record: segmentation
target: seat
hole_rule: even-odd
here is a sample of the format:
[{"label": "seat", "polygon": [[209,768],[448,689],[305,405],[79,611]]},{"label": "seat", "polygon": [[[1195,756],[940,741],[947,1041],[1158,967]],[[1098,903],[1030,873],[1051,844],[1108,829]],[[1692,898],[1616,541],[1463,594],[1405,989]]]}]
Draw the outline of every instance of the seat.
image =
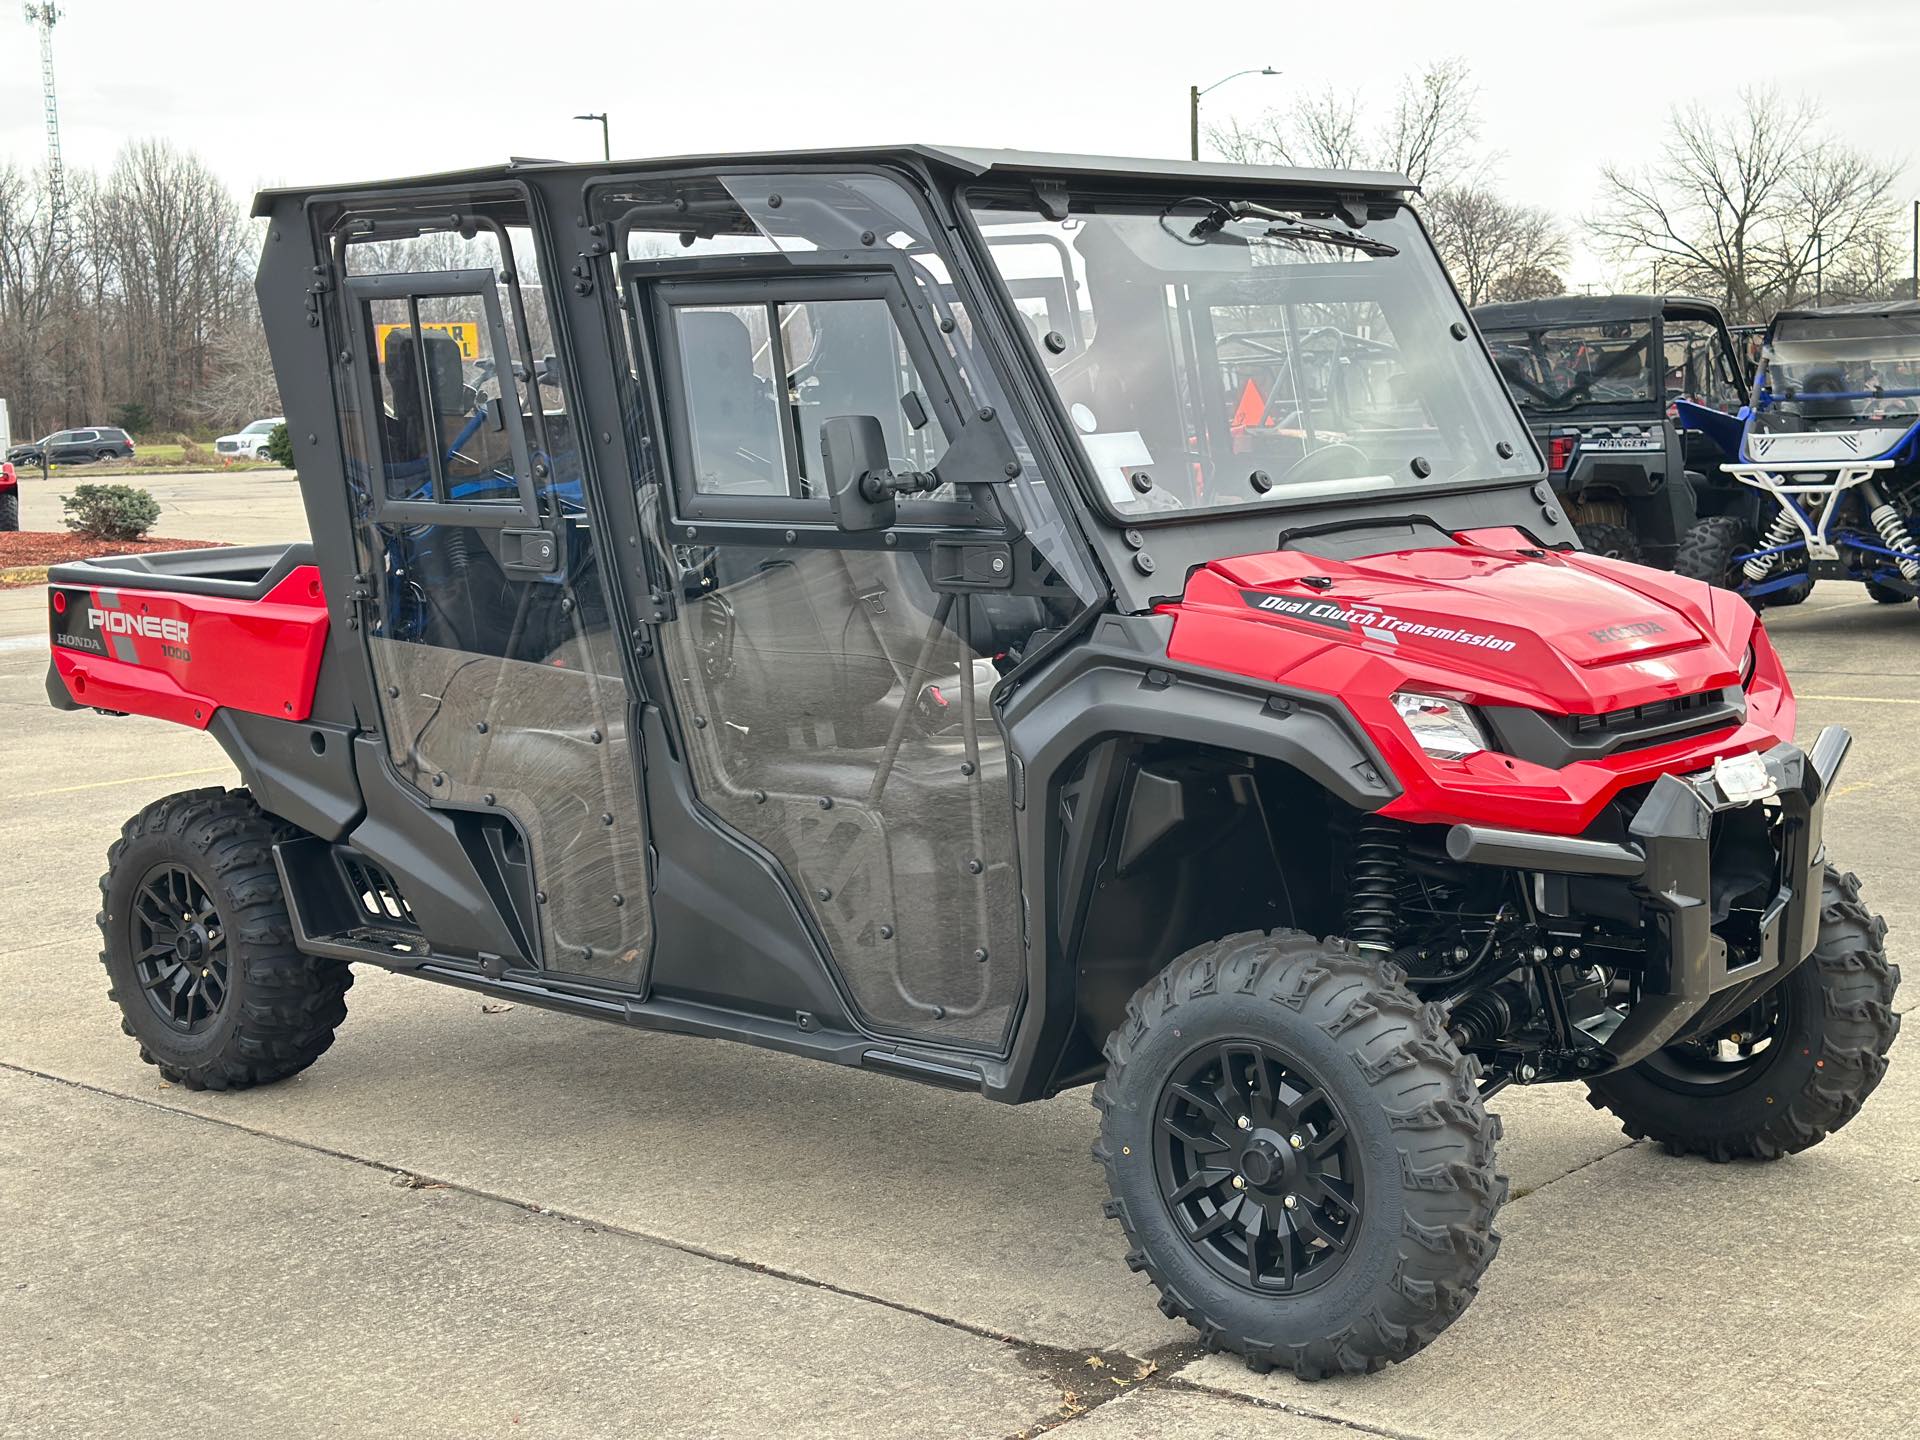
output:
[{"label": "seat", "polygon": [[694,438],[695,489],[702,494],[785,494],[777,398],[755,370],[752,339],[744,320],[729,310],[689,308],[679,311],[678,320],[688,409]]}]

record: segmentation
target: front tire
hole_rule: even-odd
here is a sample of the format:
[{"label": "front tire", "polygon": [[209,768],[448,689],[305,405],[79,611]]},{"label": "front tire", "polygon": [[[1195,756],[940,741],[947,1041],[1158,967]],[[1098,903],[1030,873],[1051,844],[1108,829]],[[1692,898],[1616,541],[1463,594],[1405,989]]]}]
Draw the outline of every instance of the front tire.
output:
[{"label": "front tire", "polygon": [[1862,904],[1857,878],[1828,869],[1824,877],[1819,941],[1806,960],[1744,1012],[1712,1034],[1668,1047],[1629,1069],[1590,1082],[1590,1103],[1616,1114],[1630,1138],[1656,1140],[1673,1153],[1701,1155],[1719,1164],[1735,1159],[1770,1160],[1810,1148],[1850,1121],[1882,1079],[1901,1018],[1891,1010],[1900,971],[1884,955],[1885,922]]},{"label": "front tire", "polygon": [[329,1048],[346,1011],[344,997],[353,977],[345,962],[306,956],[293,947],[289,917],[271,846],[292,832],[260,809],[247,792],[211,788],[167,796],[130,819],[110,851],[98,922],[105,942],[101,956],[126,1034],[138,1040],[141,1059],[157,1067],[164,1079],[191,1089],[239,1089],[283,1079],[307,1067]]},{"label": "front tire", "polygon": [[1500,1242],[1491,1224],[1508,1188],[1493,1166],[1499,1121],[1486,1113],[1475,1084],[1477,1065],[1458,1051],[1433,1010],[1412,996],[1398,967],[1362,958],[1343,941],[1279,931],[1241,934],[1189,950],[1136,994],[1106,1046],[1108,1071],[1093,1093],[1102,1117],[1095,1157],[1105,1168],[1111,1195],[1105,1212],[1126,1230],[1129,1267],[1145,1271],[1160,1292],[1163,1313],[1189,1321],[1209,1347],[1237,1352],[1257,1371],[1283,1365],[1304,1379],[1377,1370],[1420,1351],[1465,1310]]},{"label": "front tire", "polygon": [[19,528],[19,498],[17,490],[10,490],[0,498],[0,532],[17,532]]},{"label": "front tire", "polygon": [[1869,579],[1865,584],[1866,592],[1874,602],[1886,605],[1904,605],[1914,598],[1905,592]]}]

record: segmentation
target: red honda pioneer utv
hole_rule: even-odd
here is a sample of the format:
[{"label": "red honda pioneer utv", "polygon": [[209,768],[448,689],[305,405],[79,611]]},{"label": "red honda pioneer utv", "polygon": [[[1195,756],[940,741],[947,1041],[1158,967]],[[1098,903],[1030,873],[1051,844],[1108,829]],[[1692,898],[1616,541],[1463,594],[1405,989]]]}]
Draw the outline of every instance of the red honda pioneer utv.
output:
[{"label": "red honda pioneer utv", "polygon": [[59,566],[50,581],[54,704],[159,716],[214,733],[247,783],[162,798],[128,822],[103,879],[104,962],[129,1035],[175,1084],[224,1089],[285,1078],[327,1049],[356,963],[636,1026],[738,1040],[1018,1102],[1093,1083],[1102,1163],[1133,1266],[1211,1343],[1306,1376],[1373,1369],[1421,1349],[1465,1308],[1495,1250],[1503,1196],[1487,1097],[1505,1085],[1581,1080],[1631,1131],[1718,1160],[1800,1151],[1848,1121],[1885,1072],[1896,975],[1854,881],[1827,863],[1821,809],[1850,742],[1839,727],[1796,749],[1787,679],[1751,608],[1726,591],[1580,552],[1541,460],[1395,176],[910,148],[578,166],[533,163],[383,184],[265,193],[260,297],[293,439],[313,543]]}]

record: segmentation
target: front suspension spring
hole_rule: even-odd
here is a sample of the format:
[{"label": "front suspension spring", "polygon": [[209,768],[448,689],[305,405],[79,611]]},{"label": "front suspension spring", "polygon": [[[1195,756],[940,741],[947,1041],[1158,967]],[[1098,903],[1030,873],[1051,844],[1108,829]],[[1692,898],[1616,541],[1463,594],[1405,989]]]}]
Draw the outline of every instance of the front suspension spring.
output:
[{"label": "front suspension spring", "polygon": [[[1776,514],[1758,549],[1767,551],[1791,542],[1801,531],[1794,515],[1784,507]],[[1746,560],[1742,568],[1746,580],[1752,584],[1766,579],[1782,556],[1778,554],[1760,554]]]},{"label": "front suspension spring", "polygon": [[1361,822],[1355,836],[1350,869],[1350,896],[1345,919],[1346,935],[1358,950],[1390,955],[1395,950],[1400,929],[1400,899],[1406,880],[1402,836],[1395,822],[1373,816]]},{"label": "front suspension spring", "polygon": [[1891,503],[1883,503],[1870,511],[1870,518],[1887,549],[1895,552],[1895,562],[1903,577],[1910,583],[1920,583],[1920,547],[1916,545],[1903,518]]}]

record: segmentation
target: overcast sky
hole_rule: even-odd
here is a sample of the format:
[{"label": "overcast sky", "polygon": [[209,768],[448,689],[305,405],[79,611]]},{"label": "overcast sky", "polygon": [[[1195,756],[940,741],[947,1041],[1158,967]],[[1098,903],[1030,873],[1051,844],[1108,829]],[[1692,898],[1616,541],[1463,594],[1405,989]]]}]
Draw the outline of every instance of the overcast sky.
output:
[{"label": "overcast sky", "polygon": [[[964,0],[958,4],[674,0],[674,4],[472,0],[472,4],[200,0],[178,8],[140,0],[70,0],[54,34],[66,162],[105,169],[125,139],[158,134],[197,151],[241,193],[266,184],[373,178],[498,161],[509,154],[597,159],[599,128],[568,118],[578,111],[610,111],[615,156],[908,140],[1145,155],[1185,154],[1187,85],[1269,64],[1282,76],[1240,78],[1207,98],[1205,117],[1249,119],[1303,91],[1358,88],[1384,111],[1399,77],[1438,56],[1465,56],[1482,88],[1483,145],[1499,155],[1495,178],[1504,194],[1575,217],[1591,208],[1599,165],[1648,155],[1674,102],[1731,105],[1740,85],[1760,81],[1819,98],[1835,133],[1908,166],[1903,198],[1920,189],[1920,0],[1851,0],[1835,10],[1804,0],[1606,0],[1587,8],[1536,0],[1151,0]],[[25,167],[43,158],[37,39],[15,0],[0,0],[0,154]],[[1575,279],[1602,280],[1604,269],[1589,256],[1575,261]]]}]

